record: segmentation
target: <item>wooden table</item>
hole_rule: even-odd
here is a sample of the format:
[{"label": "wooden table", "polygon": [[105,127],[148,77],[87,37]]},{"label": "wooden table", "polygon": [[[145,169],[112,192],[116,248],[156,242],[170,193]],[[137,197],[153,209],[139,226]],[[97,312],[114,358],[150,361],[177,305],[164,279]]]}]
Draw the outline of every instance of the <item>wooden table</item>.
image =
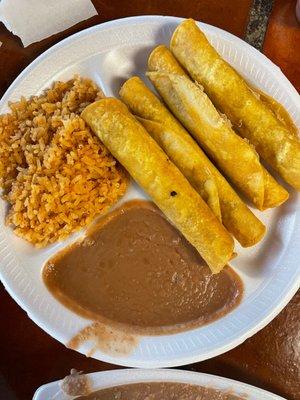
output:
[{"label": "wooden table", "polygon": [[[73,368],[87,372],[119,368],[84,356],[68,349],[53,339],[36,326],[0,286],[0,308],[1,318],[0,341],[0,398],[7,400],[21,400],[30,399],[37,387],[44,383],[61,378]],[[291,399],[300,400],[300,291],[273,322],[260,332],[237,348],[216,358],[182,368],[220,375],[239,380],[264,388]],[[184,2],[180,0],[152,0],[144,1],[134,0],[130,2],[123,0],[93,0],[99,15],[94,17],[52,37],[23,49],[19,39],[7,31],[4,26],[0,24],[0,41],[4,42],[0,50],[0,96],[4,93],[15,77],[36,57],[51,46],[67,36],[90,26],[112,19],[128,16],[146,14],[158,14],[191,17],[217,26],[244,38],[252,0],[190,0]],[[263,48],[264,53],[280,67],[300,92],[300,29],[294,15],[295,0],[275,0]]]}]

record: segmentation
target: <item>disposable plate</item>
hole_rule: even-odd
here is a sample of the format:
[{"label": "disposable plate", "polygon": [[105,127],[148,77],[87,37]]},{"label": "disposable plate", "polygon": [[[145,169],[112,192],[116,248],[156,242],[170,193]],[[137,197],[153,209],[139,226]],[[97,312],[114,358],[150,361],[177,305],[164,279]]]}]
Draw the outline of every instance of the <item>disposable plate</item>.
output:
[{"label": "disposable plate", "polygon": [[[202,386],[216,389],[226,393],[227,392],[238,395],[247,400],[284,400],[283,398],[274,394],[247,384],[233,380],[217,376],[201,373],[179,370],[170,370],[166,369],[160,370],[125,369],[123,370],[116,370],[92,373],[87,375],[89,377],[93,391],[114,386],[144,382],[177,382]],[[35,393],[33,400],[72,400],[70,397],[66,398],[60,387],[61,380],[41,386]]]},{"label": "disposable plate", "polygon": [[[290,189],[290,199],[282,207],[262,213],[254,211],[267,226],[267,234],[262,242],[250,249],[237,248],[238,257],[231,264],[240,275],[245,285],[245,295],[239,307],[224,317],[203,327],[172,335],[142,337],[134,351],[126,355],[97,352],[92,357],[111,363],[134,367],[166,367],[182,365],[210,358],[233,348],[255,333],[273,319],[287,303],[299,287],[300,275],[300,213],[298,195]],[[71,78],[75,73],[91,78],[102,87],[107,96],[117,96],[120,85],[126,78],[136,74],[145,79],[146,61],[151,48],[161,43],[168,44],[172,32],[182,19],[173,17],[151,16],[141,16],[108,22],[80,32],[62,41],[37,58],[13,83],[0,102],[0,113],[7,111],[7,103],[23,96],[38,94],[55,80]],[[15,236],[10,227],[5,226],[6,203],[0,200],[0,277],[7,290],[34,322],[56,339],[65,344],[91,322],[76,315],[64,307],[48,292],[41,279],[41,269],[46,260],[57,251],[76,238],[78,234],[66,241],[43,249],[37,249]],[[281,102],[290,114],[296,125],[300,128],[300,104],[299,95],[277,66],[256,50],[237,37],[215,27],[201,23],[201,27],[216,48],[249,82]],[[124,200],[136,197],[144,197],[143,191],[133,184]],[[91,347],[91,343],[86,343],[78,350],[86,355]]]}]

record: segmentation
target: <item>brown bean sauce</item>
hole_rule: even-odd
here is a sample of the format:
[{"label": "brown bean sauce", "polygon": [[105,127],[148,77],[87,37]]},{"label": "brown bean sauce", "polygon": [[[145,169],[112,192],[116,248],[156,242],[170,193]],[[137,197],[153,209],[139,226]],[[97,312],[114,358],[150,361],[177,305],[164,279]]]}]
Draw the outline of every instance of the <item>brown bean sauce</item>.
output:
[{"label": "brown bean sauce", "polygon": [[162,382],[150,382],[146,383],[142,383],[123,385],[100,390],[85,396],[78,398],[78,400],[110,400],[114,399],[119,400],[179,400],[242,400],[242,398],[230,393],[222,392],[216,389],[182,383]]},{"label": "brown bean sauce", "polygon": [[159,334],[189,329],[219,318],[230,311],[239,304],[244,289],[240,277],[228,266],[218,274],[213,275],[198,253],[186,240],[174,226],[169,223],[151,202],[141,201],[130,201],[106,216],[89,231],[84,239],[77,242],[56,255],[48,261],[43,270],[43,279],[50,292],[67,307],[80,315],[98,322],[125,326],[136,333]]}]

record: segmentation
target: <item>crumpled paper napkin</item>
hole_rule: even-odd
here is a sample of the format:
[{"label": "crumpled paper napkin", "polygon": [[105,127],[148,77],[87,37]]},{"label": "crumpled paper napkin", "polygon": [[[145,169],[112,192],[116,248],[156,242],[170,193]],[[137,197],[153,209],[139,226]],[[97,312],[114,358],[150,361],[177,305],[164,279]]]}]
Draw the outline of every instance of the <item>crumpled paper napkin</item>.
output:
[{"label": "crumpled paper napkin", "polygon": [[62,31],[72,26],[97,14],[97,11],[90,0],[4,0],[0,1],[0,19],[11,32],[20,37],[24,47],[41,40],[54,34]]}]

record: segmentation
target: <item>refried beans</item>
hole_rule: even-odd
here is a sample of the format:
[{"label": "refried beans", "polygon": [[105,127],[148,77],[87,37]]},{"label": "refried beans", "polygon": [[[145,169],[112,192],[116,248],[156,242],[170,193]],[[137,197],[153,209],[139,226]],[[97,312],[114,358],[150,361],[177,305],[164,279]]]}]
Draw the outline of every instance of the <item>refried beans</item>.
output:
[{"label": "refried beans", "polygon": [[50,292],[63,304],[81,316],[97,321],[124,326],[139,333],[160,334],[184,330],[207,323],[218,318],[231,311],[240,302],[243,290],[243,285],[238,275],[228,266],[214,276],[197,252],[174,226],[170,224],[152,202],[136,200],[126,203],[103,218],[89,230],[84,238],[60,252],[48,261],[43,270],[43,279]]},{"label": "refried beans", "polygon": [[123,385],[99,390],[86,396],[79,397],[78,400],[106,400],[110,399],[125,400],[174,400],[242,400],[242,398],[232,394],[220,391],[216,389],[182,383],[162,382],[150,382],[146,383],[142,383]]}]

